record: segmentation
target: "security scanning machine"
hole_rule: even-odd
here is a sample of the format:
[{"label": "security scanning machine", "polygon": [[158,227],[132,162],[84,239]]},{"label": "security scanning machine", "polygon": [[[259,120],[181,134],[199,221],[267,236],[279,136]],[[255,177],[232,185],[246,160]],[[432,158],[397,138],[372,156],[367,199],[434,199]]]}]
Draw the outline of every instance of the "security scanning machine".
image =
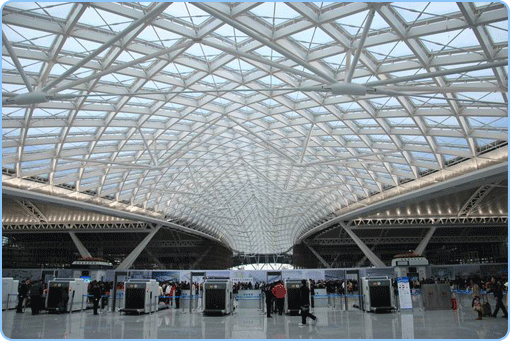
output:
[{"label": "security scanning machine", "polygon": [[[287,295],[285,296],[284,307],[284,313],[291,315],[298,315],[300,308],[300,288],[302,285],[301,280],[292,280],[288,279],[283,282],[287,291]],[[310,288],[310,284],[307,280],[307,287]]]},{"label": "security scanning machine", "polygon": [[129,313],[151,313],[157,311],[158,309],[159,283],[154,279],[130,279],[125,284],[124,308],[119,311]]},{"label": "security scanning machine", "polygon": [[48,282],[48,293],[46,297],[46,309],[50,312],[70,312],[84,309],[83,308],[83,303],[84,295],[87,295],[87,282],[86,284],[82,278],[56,278]]},{"label": "security scanning machine", "polygon": [[204,290],[203,294],[205,303],[203,312],[205,315],[210,314],[216,314],[227,315],[233,313],[233,287],[231,279],[206,279],[204,283]]},{"label": "security scanning machine", "polygon": [[[2,278],[2,310],[6,310],[10,308],[8,307],[14,308],[16,307],[19,281],[12,278]],[[16,302],[13,304],[9,304],[12,302]]]},{"label": "security scanning machine", "polygon": [[363,311],[384,312],[389,312],[397,308],[393,306],[394,298],[394,293],[391,280],[386,276],[379,277],[372,277],[368,278],[364,277],[361,278],[363,299]]}]

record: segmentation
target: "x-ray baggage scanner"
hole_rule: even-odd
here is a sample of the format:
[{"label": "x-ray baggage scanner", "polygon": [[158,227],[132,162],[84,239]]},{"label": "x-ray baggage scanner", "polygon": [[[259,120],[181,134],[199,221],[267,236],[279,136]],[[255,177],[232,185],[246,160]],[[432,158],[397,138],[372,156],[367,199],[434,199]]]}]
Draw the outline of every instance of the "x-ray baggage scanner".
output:
[{"label": "x-ray baggage scanner", "polygon": [[130,279],[125,284],[124,308],[119,311],[129,313],[151,313],[157,311],[158,309],[159,283],[154,279]]},{"label": "x-ray baggage scanner", "polygon": [[87,293],[87,282],[86,284],[82,278],[56,278],[48,282],[48,293],[46,297],[46,309],[51,312],[70,312],[84,309],[83,308],[83,301],[84,297]]},{"label": "x-ray baggage scanner", "polygon": [[206,279],[204,283],[204,290],[203,294],[204,298],[204,314],[220,314],[224,315],[231,314],[233,310],[233,288],[232,283],[230,279]]},{"label": "x-ray baggage scanner", "polygon": [[397,308],[393,305],[394,299],[394,292],[391,280],[386,276],[382,276],[380,277],[372,277],[368,278],[364,277],[361,278],[362,283],[363,305],[363,311],[384,312],[389,312]]},{"label": "x-ray baggage scanner", "polygon": [[[284,313],[291,315],[298,315],[300,308],[300,288],[302,285],[301,280],[294,280],[286,279],[284,283],[287,293],[285,297],[284,306]],[[308,289],[310,287],[309,280],[307,282]]]},{"label": "x-ray baggage scanner", "polygon": [[17,297],[19,281],[12,278],[2,278],[2,311],[11,308],[15,308],[17,305]]}]

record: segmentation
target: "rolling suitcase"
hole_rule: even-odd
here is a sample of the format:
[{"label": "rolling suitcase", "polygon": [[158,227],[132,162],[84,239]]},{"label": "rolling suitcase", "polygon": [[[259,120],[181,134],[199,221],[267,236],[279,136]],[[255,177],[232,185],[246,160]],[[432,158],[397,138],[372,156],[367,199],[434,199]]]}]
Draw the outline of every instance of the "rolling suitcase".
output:
[{"label": "rolling suitcase", "polygon": [[482,306],[483,308],[483,316],[491,316],[492,314],[491,306],[489,302],[488,303],[487,295],[483,295],[482,297],[484,298],[484,302]]}]

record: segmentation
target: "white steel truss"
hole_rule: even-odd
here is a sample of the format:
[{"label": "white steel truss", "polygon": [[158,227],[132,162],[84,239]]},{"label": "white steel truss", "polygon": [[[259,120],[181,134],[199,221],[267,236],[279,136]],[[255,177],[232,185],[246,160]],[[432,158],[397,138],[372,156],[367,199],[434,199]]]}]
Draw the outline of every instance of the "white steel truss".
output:
[{"label": "white steel truss", "polygon": [[2,9],[2,148],[3,186],[14,186],[12,179],[35,181],[56,197],[65,189],[81,201],[151,215],[212,237],[236,251],[255,254],[277,254],[287,250],[312,229],[374,198],[400,191],[402,185],[427,183],[426,179],[449,171],[470,162],[475,170],[482,164],[506,162],[507,148],[495,158],[489,151],[507,145],[508,17],[506,5],[497,2],[475,3],[362,3],[309,2],[223,3],[81,3],[9,2]]}]

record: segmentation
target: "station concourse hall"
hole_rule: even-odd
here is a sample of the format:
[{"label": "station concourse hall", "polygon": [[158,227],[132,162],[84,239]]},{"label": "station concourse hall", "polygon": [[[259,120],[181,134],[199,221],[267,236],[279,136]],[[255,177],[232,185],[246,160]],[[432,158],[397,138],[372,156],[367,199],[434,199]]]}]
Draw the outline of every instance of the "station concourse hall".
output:
[{"label": "station concourse hall", "polygon": [[245,339],[504,339],[508,332],[508,8],[504,2],[53,2],[9,1],[2,6],[2,336],[8,339]]}]

